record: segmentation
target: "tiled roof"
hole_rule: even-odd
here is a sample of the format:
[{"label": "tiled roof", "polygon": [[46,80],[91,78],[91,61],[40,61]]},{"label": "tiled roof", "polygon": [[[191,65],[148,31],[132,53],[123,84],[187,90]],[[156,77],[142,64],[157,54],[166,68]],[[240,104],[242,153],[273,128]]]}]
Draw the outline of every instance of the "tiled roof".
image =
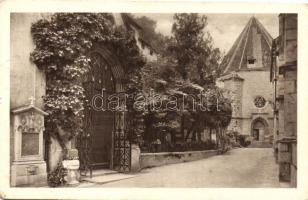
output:
[{"label": "tiled roof", "polygon": [[[229,74],[232,72],[244,70],[270,70],[270,53],[272,38],[262,24],[255,17],[251,17],[247,24],[229,51],[224,58],[220,66],[222,69],[224,75]],[[253,68],[248,67],[248,58],[256,59],[257,67],[251,67]]]},{"label": "tiled roof", "polygon": [[219,78],[220,81],[224,81],[232,79],[235,80],[243,81],[244,79],[236,73],[228,73],[230,74],[226,74],[226,75]]}]

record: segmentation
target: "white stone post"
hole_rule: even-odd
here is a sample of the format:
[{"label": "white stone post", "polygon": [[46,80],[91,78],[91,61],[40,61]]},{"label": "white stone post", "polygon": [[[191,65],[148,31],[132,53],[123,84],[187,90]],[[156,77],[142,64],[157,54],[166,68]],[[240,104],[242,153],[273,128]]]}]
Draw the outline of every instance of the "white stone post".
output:
[{"label": "white stone post", "polygon": [[138,145],[136,144],[131,144],[131,172],[136,172],[140,171],[141,167],[140,166],[140,161],[141,151]]}]

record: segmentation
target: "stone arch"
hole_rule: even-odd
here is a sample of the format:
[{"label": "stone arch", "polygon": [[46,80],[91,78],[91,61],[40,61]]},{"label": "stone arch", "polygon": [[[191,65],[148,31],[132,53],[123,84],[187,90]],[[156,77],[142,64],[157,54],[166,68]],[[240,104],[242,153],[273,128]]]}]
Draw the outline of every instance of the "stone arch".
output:
[{"label": "stone arch", "polygon": [[[107,135],[111,135],[110,146],[106,145],[108,150],[110,151],[110,158],[108,158],[107,162],[109,168],[114,169],[121,172],[126,172],[130,171],[130,151],[131,145],[128,139],[127,134],[125,128],[126,121],[125,102],[126,94],[122,95],[125,90],[124,89],[123,81],[125,76],[124,70],[116,55],[113,52],[113,48],[108,45],[97,43],[99,44],[94,44],[91,50],[88,54],[95,53],[99,54],[103,62],[106,64],[104,69],[107,67],[112,77],[112,81],[114,86],[114,93],[118,94],[119,100],[118,104],[119,110],[112,110],[113,120],[113,130]],[[91,154],[93,146],[93,141],[94,141],[91,134],[95,132],[92,126],[93,118],[93,113],[90,111],[88,111],[88,118],[85,113],[85,123],[86,121],[85,131],[91,133],[88,139],[82,140],[80,143],[80,152],[81,150],[80,156],[82,168],[85,172],[90,171],[90,177],[92,174],[92,168],[96,166],[101,163],[93,163],[91,160]],[[97,135],[107,131],[104,127],[99,127],[102,131],[98,133],[95,133]],[[99,126],[104,126],[101,121]],[[101,137],[100,135],[97,137]]]},{"label": "stone arch", "polygon": [[116,92],[122,92],[124,91],[123,84],[123,80],[125,75],[124,70],[121,64],[118,60],[118,58],[114,55],[110,49],[111,49],[111,47],[107,47],[107,45],[99,44],[101,45],[94,45],[90,53],[94,53],[95,52],[99,53],[110,67],[112,72],[112,74],[115,80]]},{"label": "stone arch", "polygon": [[252,121],[251,126],[251,135],[254,139],[255,140],[264,142],[265,136],[269,135],[269,125],[267,121],[267,120],[262,117],[258,117]]}]

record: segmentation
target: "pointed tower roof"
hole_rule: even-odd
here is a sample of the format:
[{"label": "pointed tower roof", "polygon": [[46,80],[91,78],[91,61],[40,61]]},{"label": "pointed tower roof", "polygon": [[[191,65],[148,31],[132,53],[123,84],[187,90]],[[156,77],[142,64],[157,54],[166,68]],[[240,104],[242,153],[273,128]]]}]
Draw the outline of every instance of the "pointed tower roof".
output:
[{"label": "pointed tower roof", "polygon": [[272,38],[265,28],[253,15],[249,20],[247,24],[233,45],[224,58],[220,66],[223,72],[223,75],[229,74],[232,72],[244,70],[270,70],[270,53]]}]

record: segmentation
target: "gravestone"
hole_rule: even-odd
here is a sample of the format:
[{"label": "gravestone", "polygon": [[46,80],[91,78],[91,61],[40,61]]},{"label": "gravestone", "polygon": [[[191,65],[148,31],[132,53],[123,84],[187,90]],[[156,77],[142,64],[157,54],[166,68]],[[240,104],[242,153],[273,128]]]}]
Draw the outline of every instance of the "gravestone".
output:
[{"label": "gravestone", "polygon": [[12,119],[13,131],[11,134],[12,143],[13,147],[11,170],[11,186],[37,186],[46,185],[47,183],[46,164],[44,160],[43,145],[44,117],[47,113],[36,107],[32,104],[18,108],[12,110]]}]

